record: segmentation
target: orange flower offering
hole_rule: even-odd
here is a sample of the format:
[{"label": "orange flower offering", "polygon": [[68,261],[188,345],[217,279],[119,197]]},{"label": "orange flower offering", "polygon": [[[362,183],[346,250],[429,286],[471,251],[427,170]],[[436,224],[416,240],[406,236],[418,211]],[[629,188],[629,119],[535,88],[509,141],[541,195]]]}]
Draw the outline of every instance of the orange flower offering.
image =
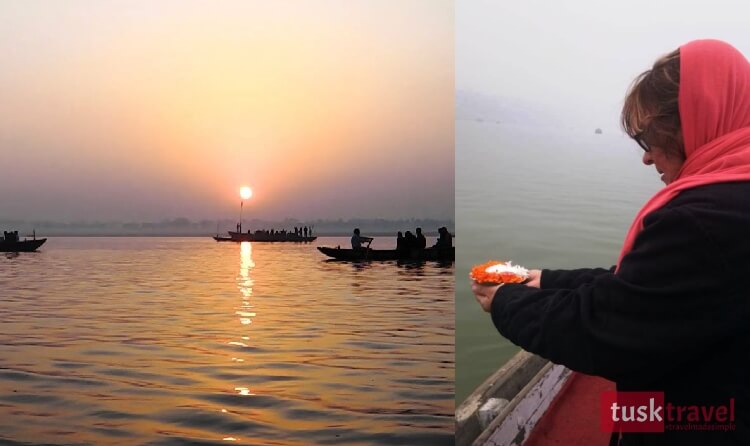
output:
[{"label": "orange flower offering", "polygon": [[517,265],[512,265],[510,261],[506,262],[498,261],[491,261],[473,267],[470,273],[470,277],[476,282],[484,284],[517,283],[521,283],[527,280],[529,276],[529,272],[527,269]]}]

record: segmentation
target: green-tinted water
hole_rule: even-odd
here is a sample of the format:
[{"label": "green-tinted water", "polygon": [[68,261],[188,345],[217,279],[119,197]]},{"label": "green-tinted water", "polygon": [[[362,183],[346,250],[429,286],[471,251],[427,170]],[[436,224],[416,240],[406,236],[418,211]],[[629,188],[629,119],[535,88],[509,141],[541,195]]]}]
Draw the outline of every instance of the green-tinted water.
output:
[{"label": "green-tinted water", "polygon": [[570,268],[590,266],[612,266],[616,261],[622,240],[634,216],[645,201],[662,186],[654,168],[644,166],[640,159],[642,153],[637,145],[618,132],[608,131],[601,135],[594,135],[594,129],[534,130],[483,122],[456,121],[456,201],[457,232],[460,240],[456,268],[456,400],[459,404],[485,379],[519,349],[498,334],[488,315],[481,310],[470,291],[468,273],[472,265],[492,259],[509,260],[530,268]]}]

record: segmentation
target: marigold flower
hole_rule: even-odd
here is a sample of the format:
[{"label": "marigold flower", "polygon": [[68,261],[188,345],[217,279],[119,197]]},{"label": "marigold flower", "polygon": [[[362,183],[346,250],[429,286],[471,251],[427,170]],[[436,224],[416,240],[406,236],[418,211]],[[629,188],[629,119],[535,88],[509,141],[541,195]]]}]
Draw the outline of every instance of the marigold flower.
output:
[{"label": "marigold flower", "polygon": [[506,262],[493,260],[473,267],[470,273],[470,278],[479,283],[484,284],[517,283],[522,283],[528,279],[528,270],[518,265],[513,265],[510,261]]}]

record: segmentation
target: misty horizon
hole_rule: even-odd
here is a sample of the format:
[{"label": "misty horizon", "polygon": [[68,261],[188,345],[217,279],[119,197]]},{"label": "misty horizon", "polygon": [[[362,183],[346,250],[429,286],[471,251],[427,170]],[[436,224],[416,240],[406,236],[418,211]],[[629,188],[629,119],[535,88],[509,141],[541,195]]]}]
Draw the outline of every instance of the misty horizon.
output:
[{"label": "misty horizon", "polygon": [[[5,230],[18,230],[21,236],[30,236],[34,230],[37,236],[84,236],[171,235],[202,236],[213,235],[236,229],[237,220],[226,219],[193,221],[184,217],[179,217],[157,221],[76,221],[68,222],[44,220],[34,221],[0,219],[0,229]],[[439,227],[446,226],[451,232],[455,232],[455,222],[451,219],[412,218],[394,219],[364,218],[299,220],[292,217],[280,220],[243,219],[243,232],[249,230],[282,230],[293,231],[294,227],[305,227],[312,228],[316,235],[350,235],[353,228],[358,227],[365,233],[378,235],[393,234],[398,231],[414,230],[418,227],[422,227],[426,235],[435,235]]]}]

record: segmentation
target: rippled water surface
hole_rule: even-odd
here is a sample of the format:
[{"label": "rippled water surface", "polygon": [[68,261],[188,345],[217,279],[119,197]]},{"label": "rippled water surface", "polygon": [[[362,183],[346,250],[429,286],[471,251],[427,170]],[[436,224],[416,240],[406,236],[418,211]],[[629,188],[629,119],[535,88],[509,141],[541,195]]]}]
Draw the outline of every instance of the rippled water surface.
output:
[{"label": "rippled water surface", "polygon": [[637,211],[662,185],[653,166],[647,167],[641,163],[642,149],[614,129],[605,129],[604,134],[596,135],[593,128],[573,128],[556,130],[523,128],[484,122],[456,121],[456,222],[460,245],[457,250],[456,311],[456,399],[459,403],[519,349],[499,335],[487,314],[482,311],[471,294],[468,274],[472,265],[493,259],[506,260],[531,268],[549,268],[610,267],[616,262],[622,241]]},{"label": "rippled water surface", "polygon": [[[163,445],[206,444],[303,445],[315,444],[378,445],[453,444],[454,372],[454,267],[432,264],[400,266],[392,262],[360,265],[327,261],[311,244],[218,243],[205,238],[52,238],[39,253],[0,257],[0,441],[12,444],[144,444]],[[346,245],[345,238],[320,238],[316,245]]]}]

